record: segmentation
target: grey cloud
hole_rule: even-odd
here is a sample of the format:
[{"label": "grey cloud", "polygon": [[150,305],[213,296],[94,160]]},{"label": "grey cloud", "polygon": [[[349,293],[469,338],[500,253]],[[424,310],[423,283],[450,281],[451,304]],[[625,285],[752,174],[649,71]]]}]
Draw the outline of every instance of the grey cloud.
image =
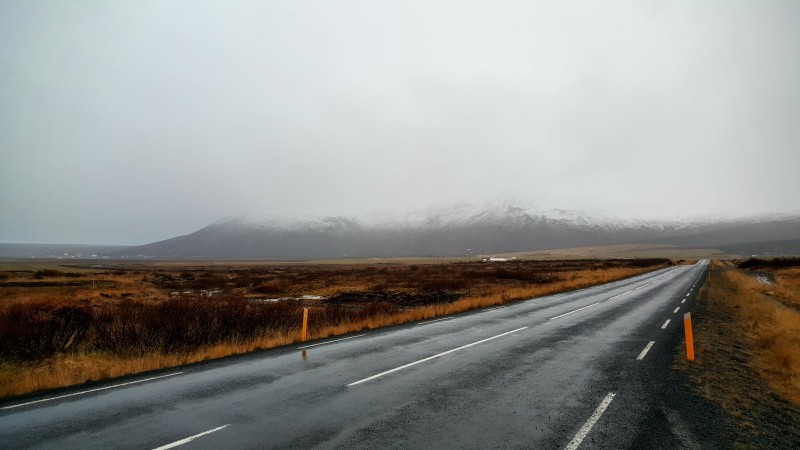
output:
[{"label": "grey cloud", "polygon": [[3,2],[0,16],[0,241],[141,243],[189,232],[221,217],[242,214],[352,214],[375,209],[412,209],[439,202],[481,200],[517,194],[548,198],[554,203],[577,200],[594,208],[629,217],[671,217],[696,214],[730,215],[798,208],[800,88],[799,30],[800,6],[794,1],[734,2],[437,2],[88,2]]}]

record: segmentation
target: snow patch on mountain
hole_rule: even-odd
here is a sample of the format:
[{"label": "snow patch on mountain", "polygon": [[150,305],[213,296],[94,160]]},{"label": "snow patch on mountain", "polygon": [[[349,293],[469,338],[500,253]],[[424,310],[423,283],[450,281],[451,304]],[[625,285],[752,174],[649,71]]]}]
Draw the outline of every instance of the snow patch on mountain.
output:
[{"label": "snow patch on mountain", "polygon": [[217,222],[212,226],[240,227],[253,229],[299,231],[355,231],[363,229],[370,229],[391,231],[460,228],[478,224],[510,226],[523,226],[537,223],[572,228],[589,228],[611,230],[642,228],[657,230],[688,228],[698,223],[687,220],[666,221],[622,219],[606,215],[599,212],[565,208],[546,207],[535,201],[517,198],[513,198],[498,202],[473,204],[467,203],[459,203],[447,205],[438,205],[404,213],[376,211],[358,216],[325,216],[321,217],[272,215],[268,216],[248,216],[224,219]]}]

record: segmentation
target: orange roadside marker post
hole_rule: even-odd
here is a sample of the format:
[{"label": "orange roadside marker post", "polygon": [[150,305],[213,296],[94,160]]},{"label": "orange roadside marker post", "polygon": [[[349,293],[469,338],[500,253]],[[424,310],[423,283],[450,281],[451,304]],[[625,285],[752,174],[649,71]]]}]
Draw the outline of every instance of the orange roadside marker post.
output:
[{"label": "orange roadside marker post", "polygon": [[685,337],[686,343],[687,361],[694,361],[694,356],[693,337],[691,321],[691,313],[684,313],[684,319]]},{"label": "orange roadside marker post", "polygon": [[303,307],[303,312],[302,328],[301,335],[301,341],[305,342],[307,338],[307,330],[308,312],[308,308]]}]

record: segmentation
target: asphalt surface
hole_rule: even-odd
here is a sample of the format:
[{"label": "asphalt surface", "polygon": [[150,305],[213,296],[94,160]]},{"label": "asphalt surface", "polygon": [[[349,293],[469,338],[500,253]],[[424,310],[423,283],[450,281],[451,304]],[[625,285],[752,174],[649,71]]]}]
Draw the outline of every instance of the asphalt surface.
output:
[{"label": "asphalt surface", "polygon": [[683,336],[683,314],[691,310],[694,297],[705,277],[706,261],[690,266],[672,267],[622,281],[558,295],[438,319],[320,341],[257,353],[249,356],[171,370],[0,404],[0,448],[155,448],[173,445],[182,448],[520,448],[628,448],[646,446],[698,448],[710,443],[685,421],[670,373],[678,342]]}]

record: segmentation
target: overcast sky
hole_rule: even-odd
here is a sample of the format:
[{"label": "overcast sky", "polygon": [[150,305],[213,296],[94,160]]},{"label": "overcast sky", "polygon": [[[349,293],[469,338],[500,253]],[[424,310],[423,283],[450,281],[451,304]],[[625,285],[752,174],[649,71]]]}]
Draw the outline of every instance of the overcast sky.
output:
[{"label": "overcast sky", "polygon": [[55,1],[7,0],[0,2],[0,241],[138,244],[189,233],[220,218],[246,213],[292,215],[354,214],[374,210],[409,210],[437,204],[524,195],[556,206],[578,202],[617,216],[658,218],[796,210],[800,207],[800,12],[798,1],[572,1],[566,2],[308,1]]}]

